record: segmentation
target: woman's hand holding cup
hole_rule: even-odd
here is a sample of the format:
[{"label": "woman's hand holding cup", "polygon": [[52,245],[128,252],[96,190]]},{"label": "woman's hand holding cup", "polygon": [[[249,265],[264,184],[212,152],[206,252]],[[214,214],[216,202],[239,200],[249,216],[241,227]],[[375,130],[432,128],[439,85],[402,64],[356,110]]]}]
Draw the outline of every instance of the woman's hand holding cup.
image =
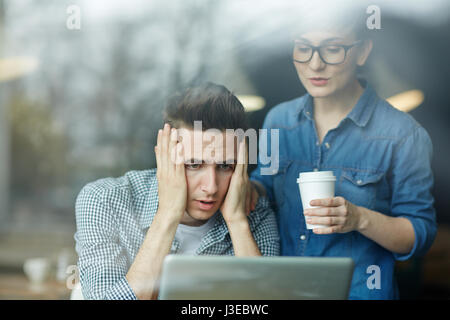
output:
[{"label": "woman's hand holding cup", "polygon": [[313,208],[305,209],[304,212],[307,224],[316,224],[321,225],[324,227],[312,229],[314,233],[319,234],[344,233],[353,231],[359,229],[360,219],[360,213],[358,209],[359,207],[353,204],[342,197],[332,197],[334,198],[316,199],[310,201],[310,205],[319,208]]}]

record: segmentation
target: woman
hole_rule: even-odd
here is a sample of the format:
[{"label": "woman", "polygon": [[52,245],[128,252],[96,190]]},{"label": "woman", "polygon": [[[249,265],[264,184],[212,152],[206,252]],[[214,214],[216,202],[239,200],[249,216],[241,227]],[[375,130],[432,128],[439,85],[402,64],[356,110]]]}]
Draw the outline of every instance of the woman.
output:
[{"label": "woman", "polygon": [[[279,129],[279,150],[271,150],[272,153],[279,151],[278,171],[271,175],[261,175],[262,163],[251,175],[256,188],[264,188],[270,199],[276,203],[281,242],[282,256],[339,256],[352,257],[355,264],[349,299],[398,299],[398,292],[394,276],[394,265],[396,260],[405,260],[417,255],[422,255],[430,248],[436,233],[436,222],[431,191],[433,180],[430,164],[432,145],[427,132],[409,115],[397,110],[380,98],[366,81],[358,79],[357,72],[366,62],[372,49],[372,41],[364,38],[355,26],[349,26],[344,24],[330,28],[318,27],[302,30],[295,38],[293,62],[300,80],[307,92],[304,96],[277,105],[267,114],[263,129]],[[313,200],[310,204],[318,208],[303,211],[296,180],[301,172],[331,170],[337,178],[334,198]],[[326,225],[326,228],[307,230],[306,223]],[[269,146],[271,141],[261,141]]]}]

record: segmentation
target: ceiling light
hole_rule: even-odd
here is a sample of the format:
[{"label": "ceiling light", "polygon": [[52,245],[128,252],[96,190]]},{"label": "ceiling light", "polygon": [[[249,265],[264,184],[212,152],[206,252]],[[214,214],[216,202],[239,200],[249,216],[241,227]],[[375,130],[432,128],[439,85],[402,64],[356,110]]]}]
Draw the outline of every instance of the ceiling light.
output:
[{"label": "ceiling light", "polygon": [[8,58],[0,58],[0,82],[6,81],[13,80],[30,73],[36,70],[39,64],[38,60],[33,57],[12,57]]},{"label": "ceiling light", "polygon": [[420,90],[410,90],[395,95],[386,99],[391,105],[400,110],[404,112],[408,112],[416,108],[423,103],[424,99],[424,93]]},{"label": "ceiling light", "polygon": [[254,95],[237,95],[237,97],[243,105],[246,112],[251,112],[263,109],[266,103],[264,98]]}]

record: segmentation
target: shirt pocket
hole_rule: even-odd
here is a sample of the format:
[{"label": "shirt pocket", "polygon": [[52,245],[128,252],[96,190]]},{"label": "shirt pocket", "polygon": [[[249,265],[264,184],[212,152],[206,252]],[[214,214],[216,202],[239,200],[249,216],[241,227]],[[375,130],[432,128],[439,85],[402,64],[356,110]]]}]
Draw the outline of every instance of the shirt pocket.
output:
[{"label": "shirt pocket", "polygon": [[339,184],[336,195],[344,197],[347,200],[356,205],[371,209],[374,209],[379,184],[385,174],[383,172],[365,171],[358,171],[343,169],[339,182]]},{"label": "shirt pocket", "polygon": [[285,201],[286,192],[284,189],[286,185],[286,179],[287,171],[292,162],[291,160],[284,159],[280,159],[279,166],[279,167],[276,173],[274,173],[273,182],[273,189],[276,203],[279,208],[283,206]]}]

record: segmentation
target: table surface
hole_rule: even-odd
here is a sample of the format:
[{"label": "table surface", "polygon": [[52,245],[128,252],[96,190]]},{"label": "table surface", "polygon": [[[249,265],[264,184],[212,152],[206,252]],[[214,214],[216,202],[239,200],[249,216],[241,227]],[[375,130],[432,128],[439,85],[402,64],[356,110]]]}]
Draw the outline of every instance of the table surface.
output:
[{"label": "table surface", "polygon": [[70,298],[71,290],[67,288],[65,282],[59,282],[55,280],[48,280],[40,285],[32,285],[24,274],[0,274],[0,300],[66,300]]}]

